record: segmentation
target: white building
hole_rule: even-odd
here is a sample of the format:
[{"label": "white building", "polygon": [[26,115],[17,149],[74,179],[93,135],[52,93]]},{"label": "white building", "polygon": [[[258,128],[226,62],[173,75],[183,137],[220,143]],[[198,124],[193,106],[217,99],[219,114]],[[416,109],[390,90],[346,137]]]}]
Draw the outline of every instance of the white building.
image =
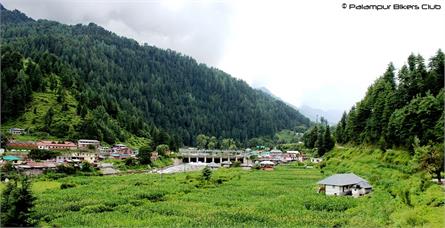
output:
[{"label": "white building", "polygon": [[372,186],[364,179],[352,173],[348,173],[346,174],[336,174],[326,178],[318,182],[319,186],[320,184],[319,192],[323,192],[327,195],[352,195],[356,197],[362,195],[369,193],[372,189]]},{"label": "white building", "polygon": [[20,135],[25,133],[25,129],[17,128],[10,128],[9,131],[9,133],[16,135]]},{"label": "white building", "polygon": [[100,141],[96,140],[83,139],[79,139],[81,140],[78,140],[78,148],[81,149],[88,149],[89,145],[95,146],[94,147],[94,148],[98,149],[100,145]]}]

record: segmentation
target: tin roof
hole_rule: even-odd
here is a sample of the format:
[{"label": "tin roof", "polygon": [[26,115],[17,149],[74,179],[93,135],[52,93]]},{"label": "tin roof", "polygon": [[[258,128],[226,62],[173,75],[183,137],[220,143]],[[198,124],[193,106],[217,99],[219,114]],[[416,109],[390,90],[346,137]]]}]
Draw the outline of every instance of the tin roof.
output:
[{"label": "tin roof", "polygon": [[[347,173],[345,174],[336,174],[326,178],[316,183],[319,183],[317,184],[331,185],[342,186],[349,185],[358,184],[362,187],[367,188],[371,187],[368,182],[364,179],[358,176],[353,173]],[[363,186],[368,186],[366,187]]]},{"label": "tin roof", "polygon": [[3,156],[3,160],[8,161],[15,161],[20,160],[22,159],[16,156],[6,155],[8,156]]}]

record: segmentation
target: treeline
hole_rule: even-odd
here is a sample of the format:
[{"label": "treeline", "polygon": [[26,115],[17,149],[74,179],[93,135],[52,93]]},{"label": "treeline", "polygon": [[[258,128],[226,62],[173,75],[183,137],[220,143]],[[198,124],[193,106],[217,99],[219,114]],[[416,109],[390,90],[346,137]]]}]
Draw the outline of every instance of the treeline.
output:
[{"label": "treeline", "polygon": [[[253,89],[244,82],[233,78],[221,71],[198,63],[193,59],[170,50],[164,50],[146,45],[141,46],[136,41],[120,37],[92,23],[87,26],[79,25],[70,26],[46,20],[35,21],[23,15],[17,15],[18,11],[12,12],[2,8],[2,46],[8,46],[40,65],[40,70],[44,72],[44,64],[52,66],[55,61],[67,66],[69,78],[73,78],[71,85],[64,87],[72,93],[78,102],[77,112],[84,121],[77,131],[82,137],[101,138],[107,142],[122,141],[128,136],[124,131],[143,137],[153,137],[153,132],[160,131],[167,133],[172,142],[179,142],[186,145],[196,145],[195,139],[198,134],[214,135],[219,138],[232,138],[237,141],[244,142],[251,138],[262,136],[273,137],[275,133],[283,129],[291,129],[296,126],[309,126],[310,121],[294,109],[262,92]],[[23,112],[22,108],[16,112],[6,116],[4,120],[18,116]],[[65,73],[55,71],[61,80]]]},{"label": "treeline", "polygon": [[305,133],[303,136],[303,141],[306,148],[312,149],[316,149],[316,151],[317,155],[321,157],[322,156],[327,152],[331,150],[335,145],[335,141],[332,135],[329,124],[328,124],[327,120],[322,117],[321,117],[320,121],[321,122],[316,124],[307,131]]},{"label": "treeline", "polygon": [[408,58],[407,64],[403,65],[397,73],[392,63],[389,65],[385,73],[380,77],[369,87],[365,97],[352,108],[348,113],[344,113],[335,130],[336,139],[339,144],[370,144],[379,145],[382,149],[394,147],[408,148],[412,151],[415,138],[419,138],[419,144],[424,145],[438,143],[443,143],[444,127],[444,54],[440,49],[426,64],[423,56],[411,54]]},{"label": "treeline", "polygon": [[231,138],[218,139],[214,136],[207,136],[203,134],[199,134],[196,138],[196,144],[199,150],[200,149],[218,149],[231,150],[235,150],[239,148],[240,143]]}]

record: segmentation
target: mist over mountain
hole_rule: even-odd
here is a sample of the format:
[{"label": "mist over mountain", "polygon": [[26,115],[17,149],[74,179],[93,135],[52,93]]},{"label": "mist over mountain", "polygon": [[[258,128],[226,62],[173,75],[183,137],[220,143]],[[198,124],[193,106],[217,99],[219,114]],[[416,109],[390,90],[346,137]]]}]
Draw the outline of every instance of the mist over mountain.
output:
[{"label": "mist over mountain", "polygon": [[302,114],[308,117],[311,121],[315,121],[321,117],[323,117],[328,120],[329,125],[334,125],[338,123],[338,122],[341,118],[343,111],[344,110],[332,109],[328,109],[326,110],[318,108],[314,108],[308,105],[304,104],[297,109],[302,113]]},{"label": "mist over mountain", "polygon": [[318,116],[318,120],[322,117],[323,117],[328,120],[329,125],[334,125],[339,121],[341,117],[343,112],[342,110],[332,109],[325,110],[317,108],[314,108],[308,105],[304,104],[299,107],[284,101],[279,97],[275,95],[269,90],[265,87],[261,87],[255,88],[265,93],[278,100],[282,101],[288,105],[301,113],[305,116],[309,118],[311,121],[316,122]]}]

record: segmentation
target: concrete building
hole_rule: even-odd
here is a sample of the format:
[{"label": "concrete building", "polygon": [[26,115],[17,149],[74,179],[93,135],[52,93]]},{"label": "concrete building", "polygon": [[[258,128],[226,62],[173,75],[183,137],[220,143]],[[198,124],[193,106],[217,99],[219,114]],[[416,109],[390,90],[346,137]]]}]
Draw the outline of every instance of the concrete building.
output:
[{"label": "concrete building", "polygon": [[74,152],[72,153],[67,153],[56,157],[56,162],[59,163],[80,163],[84,161],[91,163],[95,163],[98,159],[98,155],[94,153],[82,152]]},{"label": "concrete building", "polygon": [[368,182],[368,181],[352,173],[345,174],[336,174],[326,178],[316,183],[320,185],[318,192],[323,192],[327,195],[352,195],[356,197],[362,195],[367,194],[372,191],[372,186]]},{"label": "concrete building", "polygon": [[221,163],[225,161],[235,162],[239,162],[243,164],[248,163],[248,158],[249,154],[244,151],[230,150],[200,150],[192,148],[180,148],[178,156],[182,158],[185,163],[195,162],[212,163]]},{"label": "concrete building", "polygon": [[74,143],[69,141],[65,141],[61,142],[44,140],[45,141],[41,141],[37,142],[37,145],[38,149],[55,150],[72,150],[77,149],[77,145]]},{"label": "concrete building", "polygon": [[9,131],[10,134],[19,135],[20,135],[25,133],[25,129],[17,128],[10,128]]},{"label": "concrete building", "polygon": [[81,149],[89,149],[90,146],[94,146],[95,149],[98,149],[100,145],[100,141],[96,140],[83,139],[79,139],[81,140],[78,140],[78,148]]}]

